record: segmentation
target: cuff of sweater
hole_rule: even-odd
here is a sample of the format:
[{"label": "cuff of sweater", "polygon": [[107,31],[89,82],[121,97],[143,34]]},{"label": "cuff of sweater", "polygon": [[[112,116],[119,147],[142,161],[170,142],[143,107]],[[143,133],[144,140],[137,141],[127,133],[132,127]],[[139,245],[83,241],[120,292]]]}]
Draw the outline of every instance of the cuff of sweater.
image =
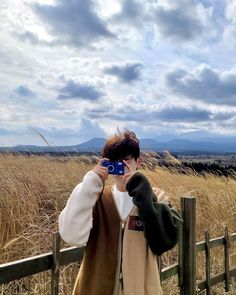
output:
[{"label": "cuff of sweater", "polygon": [[145,176],[139,172],[136,172],[130,179],[127,184],[126,188],[130,196],[133,197],[133,202],[138,208],[142,208],[143,209],[152,207],[153,191],[151,186],[149,182]]},{"label": "cuff of sweater", "polygon": [[88,172],[87,172],[85,176],[84,175],[84,180],[90,179],[93,180],[94,184],[94,185],[99,186],[101,186],[102,188],[103,184],[103,183],[101,179],[97,173],[96,173],[92,170]]}]

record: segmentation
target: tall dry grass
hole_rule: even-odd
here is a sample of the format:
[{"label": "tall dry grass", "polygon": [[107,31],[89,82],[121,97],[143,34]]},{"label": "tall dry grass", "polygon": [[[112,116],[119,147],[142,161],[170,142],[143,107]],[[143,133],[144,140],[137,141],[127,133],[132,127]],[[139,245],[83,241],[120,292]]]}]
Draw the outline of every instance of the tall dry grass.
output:
[{"label": "tall dry grass", "polygon": [[[75,185],[82,180],[84,174],[93,167],[96,162],[97,158],[93,156],[68,157],[52,158],[54,157],[0,155],[0,263],[3,263],[51,251],[51,245],[52,233],[57,231],[57,221],[59,213],[65,205],[70,194]],[[180,174],[177,169],[168,170],[157,166],[157,160],[150,156],[145,157],[142,171],[149,179],[153,186],[158,186],[168,194],[173,205],[178,208],[181,196],[191,195],[197,197],[197,241],[204,240],[205,230],[209,230],[211,237],[215,237],[223,235],[224,226],[228,226],[230,232],[236,232],[236,182],[233,178],[219,177],[211,174],[199,175],[191,171],[187,175]],[[0,286],[0,294],[50,294],[50,273],[45,273]],[[70,293],[79,267],[78,263],[64,267],[61,272],[60,292],[65,295]],[[213,250],[212,271],[214,273],[223,270],[222,249]],[[164,283],[164,292],[169,295],[178,294],[176,286],[177,282],[175,277]],[[176,248],[163,256],[163,262],[164,266],[169,264],[176,260]],[[202,254],[198,255],[198,279],[204,279],[203,267],[204,261]],[[236,264],[236,247],[232,247],[230,259],[232,263]],[[214,294],[224,294],[222,286],[218,286],[213,289]],[[109,178],[108,183],[113,182]],[[67,246],[63,242],[61,246]],[[226,294],[236,294],[232,292]]]}]

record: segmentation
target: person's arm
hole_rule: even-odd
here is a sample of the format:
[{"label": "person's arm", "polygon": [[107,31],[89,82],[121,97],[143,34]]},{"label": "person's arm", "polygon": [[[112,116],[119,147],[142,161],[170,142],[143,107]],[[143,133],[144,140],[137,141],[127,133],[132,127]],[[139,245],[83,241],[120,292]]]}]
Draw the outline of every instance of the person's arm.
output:
[{"label": "person's arm", "polygon": [[59,232],[61,236],[64,241],[71,245],[77,246],[81,246],[87,243],[93,220],[92,215],[93,207],[97,199],[97,197],[102,190],[103,186],[103,183],[101,179],[94,171],[89,171],[84,177],[83,181],[75,187],[70,197],[67,202],[66,207],[62,211],[59,216]]},{"label": "person's arm", "polygon": [[127,190],[130,196],[133,197],[133,203],[137,206],[139,215],[142,221],[144,228],[144,234],[146,238],[150,248],[156,255],[160,255],[164,252],[173,248],[176,244],[178,240],[178,229],[179,223],[182,219],[176,210],[164,203],[157,201],[150,184],[147,179],[142,173],[136,172],[131,176],[126,185]]},{"label": "person's arm", "polygon": [[61,213],[59,217],[59,232],[63,240],[72,245],[78,246],[82,246],[87,243],[92,226],[93,222],[93,208],[97,200],[97,198],[102,192],[105,181],[108,177],[108,172],[107,168],[102,166],[102,162],[108,159],[100,159],[97,165],[94,166],[93,170],[88,172],[84,177],[83,182],[77,185],[73,191],[65,207]]}]

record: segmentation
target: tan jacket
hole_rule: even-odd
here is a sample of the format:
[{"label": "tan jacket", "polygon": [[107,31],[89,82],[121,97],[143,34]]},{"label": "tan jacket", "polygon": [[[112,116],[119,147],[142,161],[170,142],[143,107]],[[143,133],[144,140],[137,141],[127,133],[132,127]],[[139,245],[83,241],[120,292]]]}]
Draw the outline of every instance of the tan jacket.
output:
[{"label": "tan jacket", "polygon": [[111,187],[106,187],[94,206],[93,213],[93,227],[92,227],[82,263],[74,288],[73,295],[162,295],[159,274],[156,257],[150,249],[145,238],[140,220],[138,216],[137,207],[134,208],[125,221],[121,220],[111,193]]}]

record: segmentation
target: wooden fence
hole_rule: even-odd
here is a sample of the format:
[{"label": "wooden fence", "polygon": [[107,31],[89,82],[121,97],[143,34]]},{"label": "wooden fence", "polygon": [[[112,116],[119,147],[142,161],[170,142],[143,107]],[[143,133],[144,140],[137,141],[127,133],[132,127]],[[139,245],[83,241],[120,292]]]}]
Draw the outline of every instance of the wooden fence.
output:
[{"label": "wooden fence", "polygon": [[[181,197],[181,212],[183,220],[183,225],[181,226],[180,233],[178,263],[161,269],[160,274],[162,281],[167,279],[175,275],[178,275],[179,286],[181,295],[195,295],[206,289],[206,295],[212,295],[211,287],[224,281],[226,293],[230,290],[231,280],[236,277],[236,265],[230,265],[230,258],[229,251],[232,243],[236,241],[236,232],[229,235],[227,227],[225,230],[224,236],[212,239],[211,240],[207,231],[205,235],[205,241],[196,243],[196,199],[191,197]],[[57,295],[59,292],[59,276],[60,266],[66,265],[83,259],[84,248],[77,248],[73,247],[60,250],[60,238],[58,232],[53,235],[53,251],[49,253],[28,258],[0,265],[0,284],[7,283],[11,281],[39,273],[45,271],[51,270],[51,295]],[[224,247],[224,272],[212,275],[211,272],[211,259],[210,252],[213,247]],[[202,281],[196,281],[196,253],[205,251],[205,268],[206,278]],[[161,264],[159,259],[159,264]]]}]

